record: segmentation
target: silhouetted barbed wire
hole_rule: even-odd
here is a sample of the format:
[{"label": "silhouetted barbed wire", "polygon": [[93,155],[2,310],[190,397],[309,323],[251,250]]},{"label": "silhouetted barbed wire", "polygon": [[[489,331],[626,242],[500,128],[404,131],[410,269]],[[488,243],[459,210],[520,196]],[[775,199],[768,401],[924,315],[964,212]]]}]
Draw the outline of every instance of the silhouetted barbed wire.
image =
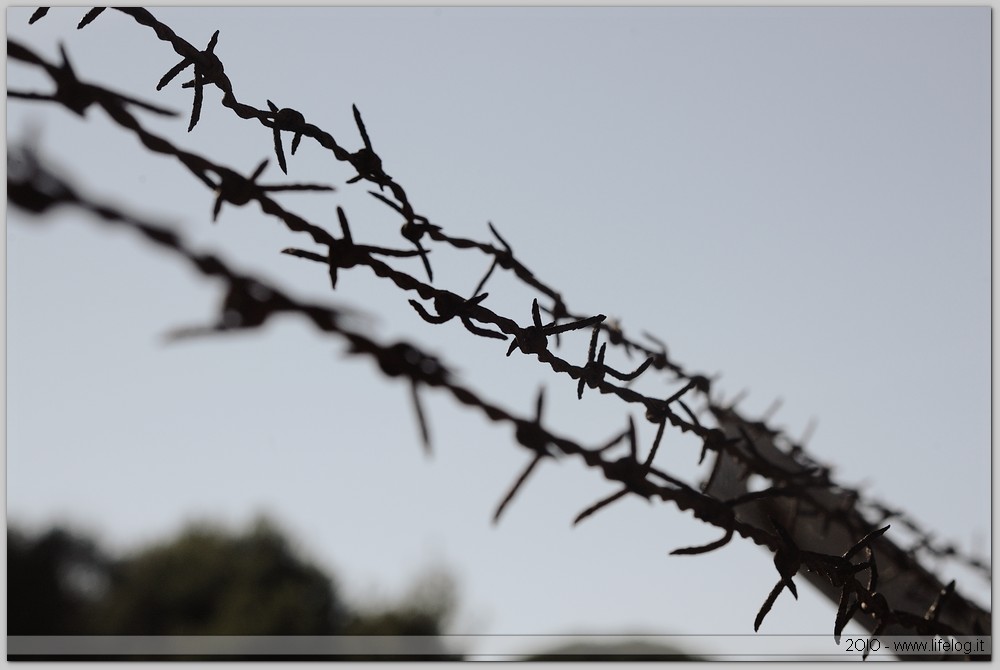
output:
[{"label": "silhouetted barbed wire", "polygon": [[[287,190],[332,191],[334,187],[314,184],[261,185],[256,182],[268,163],[264,160],[249,178],[184,149],[146,130],[127,109],[127,104],[165,115],[171,112],[79,80],[62,50],[63,65],[53,65],[9,38],[8,56],[41,67],[57,85],[54,94],[7,92],[12,98],[60,103],[78,114],[95,103],[153,152],[174,157],[217,194],[212,220],[218,217],[223,201],[238,206],[254,201],[292,231],[307,233],[326,253],[297,248],[283,249],[284,254],[328,265],[332,288],[336,288],[338,271],[363,266],[434,306],[434,315],[418,300],[407,301],[427,323],[442,324],[457,318],[473,335],[506,341],[511,335],[507,356],[518,350],[575,379],[579,398],[587,387],[643,407],[645,418],[658,428],[647,457],[640,459],[634,422],[630,414],[627,429],[602,446],[589,449],[542,428],[543,395],[539,394],[534,419],[517,418],[456,383],[446,366],[407,342],[384,346],[345,326],[341,311],[301,304],[260,281],[232,272],[218,258],[194,254],[173,234],[87,200],[28,157],[21,172],[8,168],[8,201],[36,213],[61,203],[83,207],[108,220],[133,226],[151,240],[186,257],[201,273],[223,278],[229,286],[218,322],[212,326],[174,331],[176,337],[257,327],[278,311],[301,311],[319,328],[348,340],[352,353],[372,357],[385,375],[409,379],[424,446],[430,448],[429,428],[417,394],[420,385],[448,390],[460,403],[482,410],[492,421],[514,424],[516,441],[534,454],[493,515],[496,521],[541,461],[558,453],[579,457],[623,488],[580,512],[574,524],[629,494],[668,501],[724,531],[724,537],[705,546],[676,549],[673,554],[701,554],[727,544],[736,533],[774,551],[779,582],[765,600],[754,623],[756,630],[784,588],[798,597],[792,577],[803,572],[839,593],[835,637],[853,616],[875,634],[896,627],[926,634],[956,634],[989,630],[990,614],[954,594],[954,583],[945,586],[916,562],[917,551],[956,559],[989,575],[989,566],[947,545],[938,545],[906,515],[865,499],[858,491],[832,482],[829,468],[812,460],[800,445],[762,420],[752,421],[710,397],[711,379],[686,372],[668,357],[666,344],[648,332],[643,335],[656,348],[628,337],[619,321],[571,312],[559,292],[537,279],[514,255],[514,251],[492,223],[487,224],[500,246],[451,236],[413,209],[403,188],[385,172],[357,106],[351,107],[363,146],[351,153],[293,108],[280,108],[269,99],[266,111],[238,101],[218,54],[219,30],[203,51],[191,45],[143,8],[117,8],[150,29],[182,58],[157,83],[158,91],[192,65],[195,77],[183,86],[195,89],[188,132],[198,124],[206,84],[223,90],[222,104],[244,119],[255,119],[271,130],[271,142],[281,170],[288,174],[280,133],[292,133],[292,156],[303,138],[311,138],[357,171],[347,184],[368,180],[380,189],[368,192],[403,217],[401,233],[416,249],[405,251],[356,244],[342,208],[337,207],[342,239],[282,208],[267,194]],[[423,282],[380,259],[419,256],[431,283],[434,279],[424,238],[459,250],[476,249],[492,257],[491,265],[468,299]],[[699,464],[710,451],[716,456],[710,478],[698,489],[656,468],[653,462],[668,422],[674,428],[697,435],[703,441]],[[550,300],[550,307],[533,300],[530,324],[524,327],[484,306],[486,283],[498,266]],[[891,607],[880,589],[875,554],[914,574],[927,598],[922,614]],[[550,351],[548,338],[568,330],[593,329],[585,363],[576,366]],[[667,372],[684,387],[664,399],[646,396],[629,388],[630,383],[649,369]],[[839,554],[802,549],[803,527],[841,530]],[[608,344],[645,357],[633,372],[623,373],[604,364]],[[911,551],[903,551],[884,537],[889,518],[908,527],[921,538]],[[705,427],[682,397],[696,392],[718,427]],[[753,493],[745,488],[749,474],[762,475],[771,485]],[[625,440],[629,453],[611,462],[603,455]],[[81,28],[101,13],[90,10],[77,28]],[[30,18],[32,23],[45,15],[41,9]],[[620,386],[607,381],[607,375],[627,384]],[[551,316],[551,323],[542,323],[542,310]],[[855,576],[868,571],[867,585]],[[850,562],[863,549],[864,561]],[[861,511],[876,513],[875,521]],[[387,187],[395,201],[382,193]],[[602,331],[608,341],[598,344]]]}]

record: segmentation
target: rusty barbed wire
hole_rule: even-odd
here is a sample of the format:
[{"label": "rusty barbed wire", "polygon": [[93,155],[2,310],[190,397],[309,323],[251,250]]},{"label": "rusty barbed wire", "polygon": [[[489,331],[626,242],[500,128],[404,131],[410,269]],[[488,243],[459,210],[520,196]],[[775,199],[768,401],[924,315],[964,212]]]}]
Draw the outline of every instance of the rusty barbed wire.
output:
[{"label": "rusty barbed wire", "polygon": [[[213,221],[225,202],[239,206],[256,200],[263,211],[328,249],[326,255],[293,247],[281,253],[328,265],[332,288],[336,289],[337,271],[365,265],[377,275],[433,304],[436,316],[413,298],[407,301],[427,323],[443,324],[456,318],[474,335],[506,341],[511,335],[508,357],[516,348],[576,380],[579,398],[585,386],[643,406],[646,418],[658,427],[648,456],[640,460],[634,423],[609,442],[592,450],[541,428],[543,394],[539,393],[534,420],[515,417],[457,383],[444,365],[407,342],[384,346],[345,326],[342,311],[300,303],[260,281],[232,272],[216,257],[193,254],[174,234],[82,198],[67,184],[27,157],[19,172],[8,166],[8,201],[37,214],[57,204],[71,204],[93,212],[105,220],[132,225],[148,239],[189,259],[202,274],[224,278],[228,286],[218,322],[210,326],[174,331],[174,338],[259,326],[277,312],[296,311],[305,314],[320,329],[346,339],[353,354],[371,356],[385,375],[409,379],[424,448],[430,451],[430,432],[418,395],[419,385],[447,390],[459,403],[482,410],[491,421],[513,423],[517,442],[533,453],[530,462],[500,503],[493,518],[496,522],[542,459],[560,454],[577,456],[623,488],[578,514],[575,524],[630,493],[669,502],[724,531],[724,537],[705,546],[676,549],[678,555],[705,553],[726,545],[736,533],[772,550],[780,579],[757,613],[756,630],[783,589],[798,597],[792,577],[807,571],[841,594],[833,632],[837,639],[849,619],[856,618],[876,634],[891,625],[937,634],[956,635],[960,630],[941,619],[944,606],[958,602],[953,581],[946,587],[915,563],[918,551],[958,560],[988,575],[990,566],[934,539],[905,514],[864,498],[859,491],[832,482],[829,468],[812,460],[801,445],[761,420],[746,420],[734,407],[711,399],[711,378],[688,372],[668,357],[666,344],[648,332],[642,334],[654,347],[629,337],[618,319],[571,313],[559,292],[535,278],[491,222],[487,225],[500,245],[450,236],[411,206],[404,189],[384,171],[357,106],[351,106],[363,146],[351,153],[293,108],[280,108],[269,99],[266,111],[238,101],[216,49],[220,31],[215,31],[205,50],[198,50],[142,8],[115,8],[153,30],[159,40],[169,43],[182,59],[159,80],[157,91],[188,67],[194,66],[194,78],[183,86],[195,89],[189,133],[198,122],[206,84],[223,91],[222,104],[244,119],[255,119],[268,129],[280,169],[288,174],[280,132],[292,133],[291,155],[304,137],[313,139],[357,172],[346,184],[369,181],[379,188],[368,192],[404,218],[400,234],[416,247],[412,252],[355,244],[342,208],[337,208],[343,237],[339,238],[274,203],[268,192],[290,190],[332,191],[334,187],[314,184],[262,186],[255,182],[268,163],[265,159],[249,179],[147,131],[126,108],[128,104],[160,114],[174,113],[79,80],[61,47],[62,65],[52,64],[8,38],[8,56],[41,67],[57,85],[54,94],[8,92],[9,97],[62,104],[78,115],[95,103],[122,127],[133,132],[150,152],[176,157],[194,176],[216,192]],[[470,298],[426,284],[375,257],[419,257],[431,282],[433,277],[423,237],[459,250],[477,249],[493,260]],[[658,469],[653,463],[668,422],[679,430],[696,434],[702,442],[699,464],[710,450],[716,457],[711,476],[699,489]],[[891,607],[879,589],[876,553],[899,565],[910,566],[937,586],[922,615]],[[484,306],[486,282],[499,266],[552,301],[549,307],[532,302],[531,322],[524,327]],[[801,548],[793,530],[801,519],[817,519],[827,526],[840,523],[857,540],[839,555]],[[586,361],[578,367],[550,351],[548,337],[574,330],[592,328]],[[628,386],[649,369],[668,373],[684,387],[663,400],[639,394]],[[743,484],[752,472],[772,482],[767,489],[720,498],[706,493],[723,481],[734,466]],[[918,545],[904,551],[881,537],[890,526],[876,527],[890,518],[918,534]],[[604,364],[607,345],[646,357],[632,373],[622,373]],[[681,396],[696,391],[720,429],[703,425]],[[972,621],[972,629],[988,630],[990,614],[962,599],[963,622]],[[790,502],[784,520],[756,509],[778,501]],[[611,462],[602,455],[627,439],[630,453]],[[850,501],[850,506],[832,509],[820,494]],[[78,29],[95,19],[102,9],[89,10]],[[866,560],[851,564],[851,558],[863,549]],[[31,15],[30,24],[46,15],[42,8]],[[606,381],[607,374],[627,384],[621,387]],[[855,575],[868,571],[868,581],[863,585]],[[756,442],[767,440],[767,456]],[[553,318],[543,325],[541,311]],[[768,523],[747,521],[756,515]],[[602,331],[608,340],[597,346]],[[874,522],[861,512],[875,513]],[[395,200],[382,194],[387,187]]]},{"label": "rusty barbed wire", "polygon": [[[407,377],[412,383],[447,389],[461,404],[479,408],[491,421],[512,423],[518,442],[533,452],[551,455],[557,450],[565,455],[580,457],[587,465],[601,470],[608,479],[621,481],[624,477],[620,463],[604,461],[601,456],[608,446],[590,449],[541,427],[542,397],[540,393],[534,420],[519,418],[453,381],[447,367],[414,345],[404,342],[383,346],[349,326],[349,317],[358,311],[348,308],[336,308],[300,302],[264,281],[235,271],[215,255],[198,253],[189,248],[177,233],[127,214],[114,207],[96,203],[82,195],[65,180],[48,170],[30,149],[12,149],[8,157],[8,197],[11,204],[34,214],[41,214],[59,205],[73,205],[96,215],[103,222],[131,227],[152,243],[182,256],[201,274],[224,280],[227,291],[216,323],[203,327],[175,329],[167,334],[170,340],[259,327],[279,312],[302,313],[318,330],[340,336],[349,343],[351,354],[371,357],[388,377]],[[719,502],[670,477],[675,484],[670,488],[646,481],[640,494],[649,497],[657,495],[698,516],[715,517],[712,509]],[[734,530],[767,547],[773,540],[767,534],[737,523]]]}]

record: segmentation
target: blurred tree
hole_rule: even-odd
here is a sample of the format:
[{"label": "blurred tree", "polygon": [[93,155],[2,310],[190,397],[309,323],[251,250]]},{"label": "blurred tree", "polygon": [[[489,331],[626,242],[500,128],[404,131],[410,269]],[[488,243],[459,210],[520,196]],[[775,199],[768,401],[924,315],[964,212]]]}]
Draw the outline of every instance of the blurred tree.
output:
[{"label": "blurred tree", "polygon": [[548,661],[700,661],[704,658],[686,653],[674,647],[667,645],[639,641],[619,644],[598,644],[583,642],[569,644],[552,648],[527,657],[521,660],[535,662]]},{"label": "blurred tree", "polygon": [[337,596],[333,580],[316,567],[294,555],[280,531],[268,521],[260,520],[244,535],[229,535],[222,529],[207,525],[190,526],[176,538],[141,551],[116,563],[112,572],[111,587],[101,605],[100,626],[105,634],[158,635],[316,635],[331,634],[342,629],[347,612]]},{"label": "blurred tree", "polygon": [[9,527],[7,533],[8,635],[79,635],[93,632],[91,615],[109,574],[110,560],[99,551],[94,543],[60,527],[56,527],[33,538]]},{"label": "blurred tree", "polygon": [[32,538],[16,529],[8,528],[8,635],[327,635],[440,636],[456,602],[453,580],[442,571],[418,582],[402,601],[369,609],[353,610],[342,601],[334,579],[295,553],[281,531],[271,522],[262,518],[241,535],[210,524],[191,525],[175,537],[117,559],[108,558],[92,541],[57,527]]},{"label": "blurred tree", "polygon": [[349,617],[344,628],[344,635],[411,635],[434,636],[443,634],[457,603],[454,581],[446,572],[439,570],[427,573],[415,581],[410,590],[399,602],[387,605],[365,607]]}]

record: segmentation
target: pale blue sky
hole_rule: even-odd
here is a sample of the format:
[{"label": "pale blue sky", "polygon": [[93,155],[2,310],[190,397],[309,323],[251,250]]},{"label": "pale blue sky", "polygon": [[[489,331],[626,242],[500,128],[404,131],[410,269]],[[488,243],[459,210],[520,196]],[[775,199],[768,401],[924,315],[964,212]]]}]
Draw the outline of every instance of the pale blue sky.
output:
[{"label": "pale blue sky", "polygon": [[[606,8],[154,9],[155,15],[197,47],[221,29],[217,50],[242,102],[294,107],[349,148],[360,146],[350,108],[357,103],[387,172],[403,184],[416,208],[453,235],[488,240],[491,220],[538,277],[562,292],[571,310],[620,317],[628,333],[655,332],[684,367],[713,375],[726,398],[749,388],[741,407],[751,416],[783,397],[775,421],[797,437],[817,418],[809,450],[842,480],[910,513],[941,537],[988,556],[990,545],[990,95],[990,8]],[[365,361],[344,360],[343,347],[290,318],[248,335],[163,345],[165,331],[211,320],[221,291],[135,238],[62,213],[41,227],[12,212],[7,231],[7,507],[9,519],[36,524],[64,520],[90,528],[113,547],[133,547],[202,517],[240,524],[265,511],[291,530],[307,554],[336,570],[351,595],[395,594],[426,566],[440,564],[456,574],[463,602],[456,633],[745,633],[776,578],[770,556],[744,541],[701,557],[671,557],[669,550],[717,538],[717,531],[670,507],[625,500],[573,529],[574,515],[612,488],[573,463],[545,463],[496,528],[489,523],[494,508],[528,458],[509,434],[436,394],[424,394],[437,453],[424,459],[405,384],[385,380]],[[405,337],[442,356],[468,385],[517,413],[530,415],[539,384],[546,384],[549,426],[586,444],[598,444],[625,428],[626,407],[609,397],[576,396],[574,382],[453,324],[431,328],[418,319],[400,294],[361,268],[344,273],[334,294],[321,268],[276,253],[286,246],[309,244],[251,207],[227,207],[211,225],[212,194],[172,159],[150,155],[95,108],[82,120],[52,105],[9,103],[8,142],[36,127],[44,152],[74,175],[81,190],[181,230],[193,243],[302,297],[364,309],[378,340]],[[315,143],[304,139],[284,178],[274,161],[269,130],[236,117],[208,90],[199,126],[185,134],[191,96],[179,78],[159,93],[154,84],[178,59],[150,30],[112,10],[77,32],[84,9],[59,8],[29,27],[30,9],[7,9],[8,33],[52,60],[62,39],[79,76],[180,111],[180,120],[141,115],[145,127],[246,174],[270,156],[263,182],[318,181],[337,185],[337,194],[278,194],[281,204],[317,223],[333,226],[336,204],[346,208],[356,240],[401,247],[397,218]],[[780,597],[761,632],[824,633],[832,630],[833,606],[805,586],[798,602]],[[485,256],[434,248],[435,285],[467,295],[489,265]],[[489,307],[525,324],[533,294],[506,276],[494,275]],[[658,464],[697,483],[697,444],[668,432]],[[41,89],[43,79],[8,65],[9,86]],[[988,586],[966,577],[958,589],[989,605]],[[585,334],[565,339],[561,355],[586,354]],[[672,387],[651,376],[639,389],[665,395]],[[402,260],[398,266],[419,276],[419,262]],[[615,351],[610,365],[635,366]]]}]

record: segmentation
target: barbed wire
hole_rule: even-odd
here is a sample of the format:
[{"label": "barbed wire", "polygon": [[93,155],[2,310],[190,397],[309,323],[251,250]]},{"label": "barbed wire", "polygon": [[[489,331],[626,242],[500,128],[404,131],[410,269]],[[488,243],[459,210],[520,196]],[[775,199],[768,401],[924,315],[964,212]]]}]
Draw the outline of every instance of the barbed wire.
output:
[{"label": "barbed wire", "polygon": [[[801,573],[839,595],[833,634],[838,637],[852,616],[874,633],[902,628],[924,634],[950,635],[990,630],[990,614],[956,594],[954,581],[946,586],[918,563],[919,554],[955,559],[989,576],[989,565],[933,538],[905,514],[830,480],[830,469],[809,457],[802,445],[762,420],[750,420],[736,411],[736,401],[712,400],[710,378],[688,372],[669,358],[664,341],[644,332],[645,343],[628,336],[619,322],[570,311],[560,293],[540,280],[520,260],[492,222],[487,224],[499,245],[451,236],[425,216],[417,214],[402,187],[386,173],[357,106],[351,107],[363,146],[351,153],[294,108],[280,108],[269,99],[265,111],[238,100],[216,49],[221,35],[216,30],[206,48],[200,51],[142,8],[116,8],[153,32],[182,58],[156,84],[159,91],[190,66],[195,76],[182,86],[195,89],[188,132],[198,124],[206,85],[222,90],[222,104],[244,119],[255,119],[268,129],[280,170],[288,174],[281,132],[292,133],[291,156],[305,137],[315,141],[358,173],[345,183],[369,182],[379,188],[367,192],[402,217],[401,236],[415,248],[405,251],[355,243],[344,208],[337,207],[341,238],[281,207],[268,193],[291,190],[329,192],[334,186],[317,184],[258,185],[266,160],[248,177],[181,147],[143,128],[128,106],[163,115],[177,114],[78,79],[61,46],[62,64],[50,63],[16,41],[8,39],[8,57],[41,67],[57,87],[53,93],[7,91],[10,98],[61,104],[78,115],[95,103],[153,153],[174,157],[217,195],[212,219],[216,220],[224,202],[238,207],[253,201],[293,232],[307,233],[326,253],[295,247],[283,249],[283,254],[327,265],[332,289],[336,289],[338,272],[363,266],[419,299],[407,300],[425,322],[438,325],[458,318],[466,330],[479,337],[509,341],[507,356],[519,351],[576,380],[578,398],[586,387],[640,406],[646,419],[658,428],[646,457],[642,459],[632,415],[625,430],[601,446],[588,448],[542,427],[543,393],[539,394],[533,419],[516,417],[458,383],[445,365],[406,341],[383,346],[349,326],[344,310],[301,303],[266,283],[231,270],[217,257],[196,254],[171,232],[80,196],[68,182],[47,170],[30,151],[8,154],[8,199],[17,206],[38,213],[60,204],[82,207],[106,221],[132,226],[149,240],[188,259],[200,273],[225,280],[228,288],[216,324],[173,331],[173,338],[258,327],[277,312],[300,312],[321,330],[346,340],[353,354],[371,357],[385,375],[409,380],[423,444],[430,450],[430,432],[417,390],[422,386],[446,390],[461,404],[481,410],[491,421],[513,424],[516,442],[533,453],[532,459],[502,499],[493,517],[496,522],[542,460],[560,455],[576,456],[622,488],[585,509],[573,521],[579,522],[629,494],[669,502],[724,531],[723,538],[704,546],[675,549],[674,555],[706,553],[725,545],[737,534],[773,551],[780,579],[758,612],[756,630],[783,589],[798,597],[792,577]],[[387,259],[419,256],[430,283],[434,281],[425,239],[459,250],[477,249],[493,260],[469,299],[422,281],[389,265]],[[715,459],[709,479],[697,488],[657,468],[653,462],[668,422],[674,428],[701,439],[700,464],[710,451]],[[486,308],[484,288],[497,268],[507,271],[550,303],[533,300],[527,326]],[[876,558],[912,575],[921,586],[917,612],[890,606],[884,578],[880,584]],[[577,366],[552,352],[549,337],[560,349],[559,334],[589,328],[592,332],[585,362]],[[628,384],[651,371],[666,373],[683,388],[664,399],[636,393]],[[832,525],[841,531],[833,552],[802,549],[804,530],[821,526],[827,535]],[[604,364],[608,345],[644,357],[632,372],[622,372]],[[919,538],[909,550],[899,548],[885,536],[889,520],[903,525]],[[759,492],[746,490],[750,474],[764,476],[771,484]],[[604,455],[625,441],[629,453],[611,461]],[[705,405],[696,413],[684,400],[691,393]],[[100,7],[87,13],[78,28],[87,25],[101,13]],[[717,425],[706,427],[698,417],[707,414]],[[864,559],[854,564],[850,559],[863,552]],[[856,576],[868,572],[866,585]],[[45,15],[38,9],[30,23]],[[553,319],[543,324],[542,311]]]}]

